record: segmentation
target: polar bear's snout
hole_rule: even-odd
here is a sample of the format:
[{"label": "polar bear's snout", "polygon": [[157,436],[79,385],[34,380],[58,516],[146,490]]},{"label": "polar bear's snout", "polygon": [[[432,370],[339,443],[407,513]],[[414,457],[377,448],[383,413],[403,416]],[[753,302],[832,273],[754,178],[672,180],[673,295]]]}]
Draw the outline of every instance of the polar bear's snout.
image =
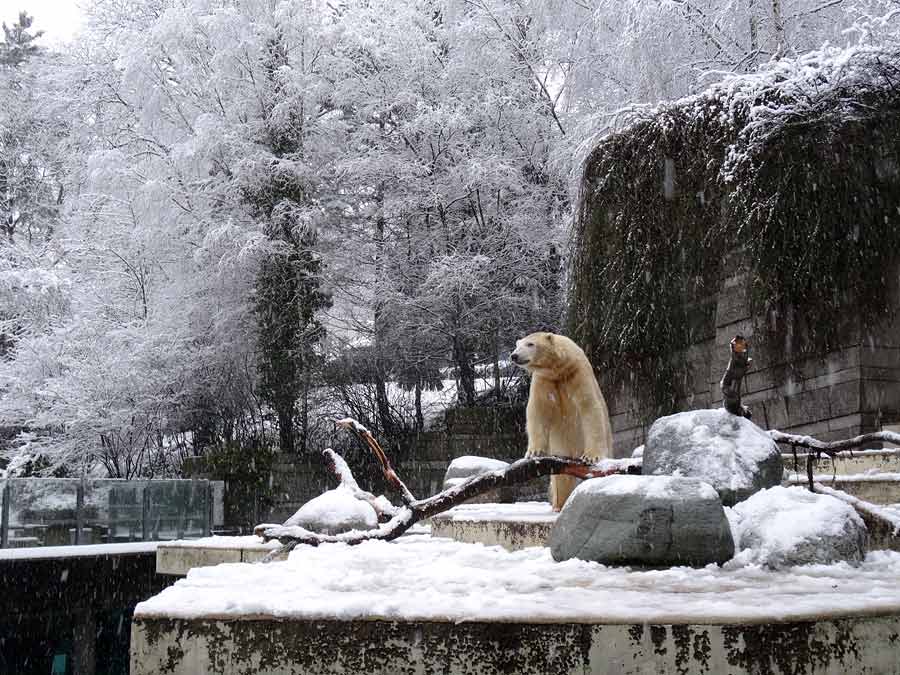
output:
[{"label": "polar bear's snout", "polygon": [[527,365],[532,359],[534,355],[534,345],[532,342],[518,341],[516,344],[516,348],[510,353],[510,359],[515,365],[523,366]]}]

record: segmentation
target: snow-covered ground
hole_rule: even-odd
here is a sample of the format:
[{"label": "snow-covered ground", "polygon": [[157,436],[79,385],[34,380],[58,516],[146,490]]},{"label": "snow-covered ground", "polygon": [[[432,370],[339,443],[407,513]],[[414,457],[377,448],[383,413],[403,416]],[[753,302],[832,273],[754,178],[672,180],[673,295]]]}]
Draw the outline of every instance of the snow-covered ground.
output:
[{"label": "snow-covered ground", "polygon": [[843,564],[798,567],[774,572],[753,565],[729,570],[712,565],[699,569],[638,570],[573,560],[555,564],[548,548],[530,548],[512,553],[497,547],[415,535],[391,543],[371,542],[352,547],[343,544],[296,548],[287,561],[264,564],[235,563],[191,570],[186,578],[136,607],[136,617],[266,616],[306,619],[374,619],[399,620],[657,623],[718,623],[797,620],[834,616],[900,612],[900,552],[872,552],[858,568]]},{"label": "snow-covered ground", "polygon": [[[133,542],[131,543],[67,546],[58,546],[27,548],[0,549],[0,560],[27,560],[53,558],[62,558],[86,556],[115,555],[155,552],[161,542]],[[258,544],[260,538],[255,538]]]}]

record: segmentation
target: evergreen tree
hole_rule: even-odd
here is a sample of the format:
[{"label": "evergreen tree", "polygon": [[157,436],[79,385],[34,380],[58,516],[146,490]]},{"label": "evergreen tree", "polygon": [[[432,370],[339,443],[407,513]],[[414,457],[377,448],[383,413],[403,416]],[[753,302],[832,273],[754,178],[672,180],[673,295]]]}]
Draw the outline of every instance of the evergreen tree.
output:
[{"label": "evergreen tree", "polygon": [[40,47],[33,42],[43,35],[45,31],[38,31],[34,33],[29,32],[33,22],[33,18],[23,11],[19,15],[18,21],[9,28],[5,22],[1,25],[4,33],[4,42],[0,43],[0,66],[17,67],[27,59],[40,51]]}]

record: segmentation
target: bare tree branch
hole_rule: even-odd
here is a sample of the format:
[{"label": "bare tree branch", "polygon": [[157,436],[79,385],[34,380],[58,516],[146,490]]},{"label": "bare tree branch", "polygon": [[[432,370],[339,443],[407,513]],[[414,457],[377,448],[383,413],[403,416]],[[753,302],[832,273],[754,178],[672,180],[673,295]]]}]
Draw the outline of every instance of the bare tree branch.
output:
[{"label": "bare tree branch", "polygon": [[[355,434],[373,451],[381,463],[385,475],[400,491],[403,498],[410,500],[404,506],[397,508],[389,521],[372,530],[362,531],[355,530],[334,535],[318,534],[301,527],[262,523],[255,528],[255,533],[267,541],[277,539],[283,545],[265,557],[264,561],[272,560],[300,544],[315,546],[328,543],[343,543],[352,545],[375,540],[390,541],[402,535],[418,522],[448,510],[472,498],[501,487],[524,483],[539,477],[554,474],[563,474],[585,479],[639,471],[640,460],[602,460],[594,465],[579,460],[560,457],[537,457],[518,460],[505,469],[474,476],[429,498],[416,500],[393,470],[384,452],[365,427],[349,417],[337,423]],[[345,485],[356,485],[355,479],[346,477],[350,469],[343,470],[338,463],[331,469]],[[344,460],[331,450],[324,453],[326,461]]]}]

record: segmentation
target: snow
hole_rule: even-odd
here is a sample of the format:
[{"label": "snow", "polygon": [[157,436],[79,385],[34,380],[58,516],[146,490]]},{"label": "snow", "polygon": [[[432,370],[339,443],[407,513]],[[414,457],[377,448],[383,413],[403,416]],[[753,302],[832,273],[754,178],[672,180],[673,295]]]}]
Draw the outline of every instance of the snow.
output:
[{"label": "snow", "polygon": [[[118,555],[155,552],[157,547],[164,542],[132,542],[132,543],[46,547],[28,548],[0,549],[0,560],[27,560],[36,559]],[[171,542],[165,542],[167,545]]]},{"label": "snow", "polygon": [[[730,509],[729,518],[738,553],[728,566],[746,565],[750,563],[775,565],[794,556],[793,552],[802,544],[813,545],[824,537],[840,537],[849,536],[846,529],[848,521],[863,529],[865,525],[852,506],[830,495],[817,494],[800,487],[787,487],[777,486],[756,493]],[[754,547],[748,549],[745,534],[753,532],[759,543]]]},{"label": "snow", "polygon": [[815,483],[815,490],[819,493],[832,496],[852,506],[858,511],[867,512],[876,517],[887,521],[892,524],[894,536],[900,535],[900,504],[892,506],[884,506],[875,504],[865,501],[839,490],[830,488],[819,483]]},{"label": "snow", "polygon": [[762,621],[792,621],[834,616],[900,612],[900,553],[871,552],[859,568],[844,564],[809,566],[773,571],[754,566],[726,570],[716,566],[646,570],[607,566],[576,560],[554,563],[547,548],[537,547],[511,552],[499,547],[418,536],[390,542],[371,541],[352,547],[342,544],[297,547],[287,561],[264,564],[233,563],[191,570],[187,577],[136,607],[135,616],[172,618],[260,616],[302,619],[360,619],[446,621],[610,622],[621,623],[738,623]]},{"label": "snow", "polygon": [[330,448],[326,448],[322,453],[330,458],[334,465],[334,471],[337,474],[342,485],[352,490],[359,490],[359,486],[348,465],[343,457]]},{"label": "snow", "polygon": [[285,522],[285,526],[303,526],[316,532],[334,533],[345,531],[363,523],[366,529],[375,528],[378,524],[377,514],[369,503],[356,498],[352,490],[342,485],[335,489],[327,491],[305,503],[300,509]]},{"label": "snow", "polygon": [[591,479],[583,482],[576,488],[575,493],[601,493],[607,495],[621,495],[634,494],[647,497],[660,498],[683,495],[677,486],[687,480],[697,483],[699,487],[699,496],[708,499],[718,499],[718,494],[712,486],[699,480],[668,476],[630,475],[613,475],[609,476]]},{"label": "snow", "polygon": [[558,515],[548,502],[538,502],[520,502],[508,504],[491,503],[471,504],[462,504],[435,517],[441,518],[449,518],[454,521],[488,521],[511,522],[553,522]]},{"label": "snow", "polygon": [[164,542],[163,546],[173,548],[188,548],[233,549],[262,548],[275,549],[281,545],[278,541],[263,542],[260,537],[255,535],[233,536],[221,536],[216,535],[195,539],[185,539]]},{"label": "snow", "polygon": [[454,470],[460,474],[465,473],[470,475],[486,473],[492,471],[500,471],[504,470],[509,466],[508,462],[491,458],[466,455],[453,459],[448,467],[448,472]]},{"label": "snow", "polygon": [[[850,474],[815,474],[813,477],[814,482],[836,483],[847,482],[884,482],[895,481],[900,482],[900,473],[884,472],[880,472],[875,468],[864,473]],[[805,473],[791,473],[788,479],[792,482],[806,484],[808,479]]]}]

